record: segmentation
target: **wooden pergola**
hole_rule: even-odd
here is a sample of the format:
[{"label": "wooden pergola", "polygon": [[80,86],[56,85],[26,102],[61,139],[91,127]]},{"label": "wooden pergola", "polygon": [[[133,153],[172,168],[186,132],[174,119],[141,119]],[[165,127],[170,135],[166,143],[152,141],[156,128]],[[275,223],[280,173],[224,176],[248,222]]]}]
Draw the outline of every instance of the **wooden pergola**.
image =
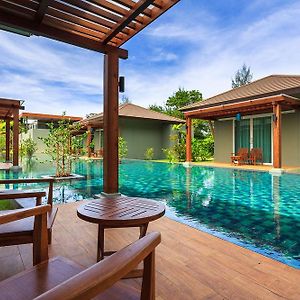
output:
[{"label": "wooden pergola", "polygon": [[186,158],[187,162],[191,162],[192,156],[191,142],[192,136],[192,119],[215,120],[223,118],[227,118],[234,117],[238,114],[245,115],[250,115],[268,113],[273,113],[273,164],[274,168],[281,168],[282,166],[281,131],[281,125],[282,111],[285,111],[293,109],[299,109],[300,105],[300,99],[290,96],[282,94],[272,96],[231,103],[215,105],[210,107],[205,107],[192,110],[188,110],[184,112],[186,120],[186,130],[187,134],[186,147]]},{"label": "wooden pergola", "polygon": [[89,0],[70,0],[66,1],[50,0],[0,0],[0,28],[26,36],[35,35],[42,36],[105,54],[104,59],[104,155],[103,163],[104,192],[110,194],[118,192],[118,110],[119,76],[119,58],[126,59],[129,52],[119,47],[181,0]]},{"label": "wooden pergola", "polygon": [[0,98],[0,119],[6,121],[6,129],[5,131],[6,141],[5,158],[6,162],[10,162],[10,127],[10,122],[13,121],[13,148],[12,146],[13,152],[13,166],[17,168],[19,161],[19,110],[25,109],[22,105],[22,100],[17,100]]}]

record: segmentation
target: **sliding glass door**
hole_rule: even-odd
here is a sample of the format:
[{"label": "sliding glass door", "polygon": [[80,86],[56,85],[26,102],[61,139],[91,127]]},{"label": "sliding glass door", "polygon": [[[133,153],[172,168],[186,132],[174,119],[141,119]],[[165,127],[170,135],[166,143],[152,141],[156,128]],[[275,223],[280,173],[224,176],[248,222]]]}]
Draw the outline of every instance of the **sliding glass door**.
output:
[{"label": "sliding glass door", "polygon": [[254,118],[253,121],[253,148],[258,148],[262,149],[263,155],[263,159],[264,163],[270,163],[272,162],[271,151],[271,142],[272,144],[271,137],[271,117],[264,117],[260,118]]},{"label": "sliding glass door", "polygon": [[272,124],[271,117],[267,116],[269,117],[264,117],[243,119],[239,121],[235,121],[235,153],[237,153],[240,148],[248,148],[249,150],[253,148],[258,148],[262,149],[263,155],[263,163],[272,163]]},{"label": "sliding glass door", "polygon": [[235,153],[237,153],[240,148],[246,148],[250,149],[250,119],[243,119],[239,121],[235,121]]}]

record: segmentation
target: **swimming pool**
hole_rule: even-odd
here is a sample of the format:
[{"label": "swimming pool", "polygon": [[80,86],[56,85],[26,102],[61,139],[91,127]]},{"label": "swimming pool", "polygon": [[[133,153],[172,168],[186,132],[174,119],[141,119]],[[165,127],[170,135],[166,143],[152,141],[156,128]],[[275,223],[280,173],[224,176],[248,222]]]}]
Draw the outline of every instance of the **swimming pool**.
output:
[{"label": "swimming pool", "polygon": [[[164,202],[167,207],[167,216],[230,241],[281,261],[300,269],[300,175],[285,174],[280,177],[273,176],[266,172],[249,171],[195,166],[186,169],[183,165],[128,160],[120,164],[120,192],[127,195],[154,198]],[[74,164],[74,172],[85,176],[87,180],[76,180],[55,184],[54,202],[71,202],[93,197],[102,191],[102,161],[79,161]],[[25,167],[21,173],[4,172],[0,174],[2,178],[34,177],[54,173],[54,168],[49,164],[36,162],[30,167]],[[30,188],[24,185],[20,188]]]}]

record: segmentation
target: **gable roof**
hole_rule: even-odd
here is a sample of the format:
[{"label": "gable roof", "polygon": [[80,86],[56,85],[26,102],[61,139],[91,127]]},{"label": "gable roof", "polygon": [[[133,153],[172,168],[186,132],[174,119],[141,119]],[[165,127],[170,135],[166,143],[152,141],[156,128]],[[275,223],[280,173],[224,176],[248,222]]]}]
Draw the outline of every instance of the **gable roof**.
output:
[{"label": "gable roof", "polygon": [[243,86],[236,88],[230,90],[207,99],[181,108],[182,111],[189,111],[200,108],[211,107],[217,105],[230,103],[234,103],[242,101],[265,97],[280,94],[284,94],[288,95],[293,96],[300,94],[300,75],[270,75]]},{"label": "gable roof", "polygon": [[[173,123],[185,123],[185,121],[181,119],[177,118],[158,112],[130,103],[126,103],[119,106],[119,117],[126,117],[144,119],[163,121]],[[94,115],[90,117],[85,118],[82,122],[82,123],[93,122],[91,121],[103,122],[103,113],[99,113]]]}]

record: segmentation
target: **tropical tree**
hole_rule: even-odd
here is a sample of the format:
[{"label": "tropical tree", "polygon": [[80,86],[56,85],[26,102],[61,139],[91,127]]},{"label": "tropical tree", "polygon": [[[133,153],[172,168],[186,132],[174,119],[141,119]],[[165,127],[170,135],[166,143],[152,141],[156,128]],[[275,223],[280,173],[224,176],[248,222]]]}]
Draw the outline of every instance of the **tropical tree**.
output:
[{"label": "tropical tree", "polygon": [[187,105],[197,102],[202,101],[202,94],[197,90],[193,90],[189,91],[184,89],[185,88],[180,88],[171,96],[170,96],[166,102],[165,107],[166,113],[167,113],[172,116],[180,118],[185,118],[183,114],[179,109]]},{"label": "tropical tree", "polygon": [[22,140],[20,147],[20,153],[21,157],[25,157],[30,160],[31,160],[34,154],[37,150],[37,144],[30,136],[29,138]]},{"label": "tropical tree", "polygon": [[50,160],[54,162],[56,167],[56,177],[66,177],[71,174],[72,162],[72,152],[74,151],[74,147],[79,144],[77,140],[72,138],[72,132],[80,129],[81,125],[77,123],[78,124],[74,124],[68,119],[64,119],[57,122],[57,124],[53,123],[48,124],[49,129],[49,133],[47,137],[39,138],[44,142],[46,146],[45,153],[50,156]]},{"label": "tropical tree", "polygon": [[[183,88],[179,88],[175,93],[167,99],[166,103],[162,106],[155,104],[149,106],[149,109],[159,112],[164,113],[171,116],[179,118],[184,119],[184,115],[179,109],[185,106],[193,103],[198,102],[203,100],[202,93],[197,90],[186,90]],[[193,120],[194,136],[200,139],[205,138],[206,136],[211,134],[211,130],[212,124],[209,124],[209,122],[202,120]]]},{"label": "tropical tree", "polygon": [[151,105],[148,107],[149,109],[157,112],[166,113],[164,107],[156,104],[152,104],[154,105]]},{"label": "tropical tree", "polygon": [[244,65],[238,70],[237,71],[234,77],[234,79],[232,79],[232,88],[236,88],[250,83],[252,81],[253,75],[251,72],[250,67],[247,67],[246,64],[242,64]]}]

